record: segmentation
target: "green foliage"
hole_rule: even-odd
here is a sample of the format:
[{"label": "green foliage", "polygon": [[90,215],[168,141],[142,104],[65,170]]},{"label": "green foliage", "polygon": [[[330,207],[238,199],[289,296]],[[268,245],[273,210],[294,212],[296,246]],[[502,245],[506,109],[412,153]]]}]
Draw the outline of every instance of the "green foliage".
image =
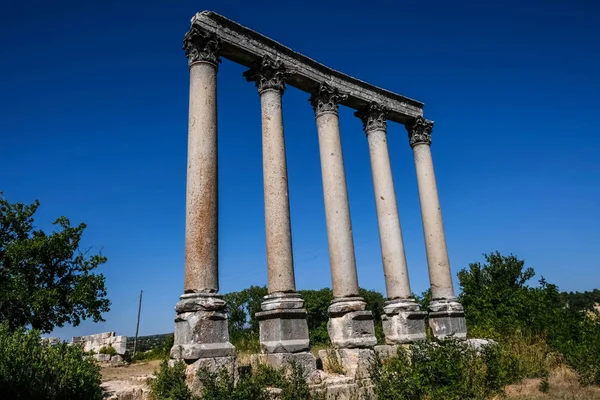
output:
[{"label": "green foliage", "polygon": [[148,361],[153,360],[166,360],[169,358],[171,349],[174,344],[174,334],[169,334],[161,345],[144,352],[137,352],[131,359],[132,362]]},{"label": "green foliage", "polygon": [[197,375],[202,388],[199,396],[193,396],[185,383],[185,364],[181,363],[169,367],[167,361],[164,361],[151,384],[151,395],[154,400],[245,400],[249,399],[258,400],[268,400],[274,398],[268,388],[277,388],[282,390],[277,398],[281,400],[307,400],[312,398],[304,376],[304,371],[299,364],[293,363],[284,371],[260,364],[252,373],[247,372],[239,374],[238,379],[228,370],[224,368],[215,374],[206,368],[199,369]]},{"label": "green foliage", "polygon": [[261,304],[268,292],[266,286],[253,286],[238,292],[232,292],[224,295],[224,299],[228,305],[229,314],[228,318],[230,337],[238,350],[256,352],[260,350],[258,341],[259,329],[258,321],[255,317],[256,313],[261,311]]},{"label": "green foliage", "polygon": [[75,400],[82,399],[99,400],[103,397],[100,385],[100,369],[94,361],[84,357],[82,350],[77,346],[69,346],[65,343],[51,346],[45,344],[40,340],[39,331],[19,329],[11,330],[6,322],[0,325],[0,392],[4,398],[10,399],[51,400]]},{"label": "green foliage", "polygon": [[108,346],[104,346],[99,350],[99,354],[107,354],[112,356],[117,354],[115,349],[111,346],[110,345]]},{"label": "green foliage", "polygon": [[159,371],[155,374],[155,378],[150,381],[151,397],[155,400],[191,400],[194,398],[186,383],[186,375],[185,377],[186,366],[183,362],[177,363],[173,366],[169,366],[167,360],[164,360],[160,365]]},{"label": "green foliage", "polygon": [[[496,252],[484,255],[486,264],[475,263],[460,271],[458,275],[462,291],[460,299],[464,307],[470,334],[474,336],[495,338],[500,342],[501,347],[510,347],[512,341],[520,341],[546,342],[548,349],[542,354],[545,359],[552,351],[560,353],[571,367],[578,371],[582,384],[600,384],[600,324],[597,312],[592,311],[599,291],[580,293],[560,293],[558,287],[541,278],[537,287],[531,287],[526,284],[535,274],[533,268],[524,268],[524,261],[512,256],[503,256]],[[521,371],[524,377],[535,375],[543,377],[545,372],[541,362],[528,352],[513,350],[512,354],[518,358],[514,360],[516,371]]]},{"label": "green foliage", "polygon": [[465,343],[453,340],[447,340],[436,343],[432,342],[422,342],[411,345],[409,352],[400,346],[397,357],[383,363],[376,361],[371,369],[375,397],[380,400],[392,399],[399,400],[443,399],[448,400],[484,400],[495,394],[501,393],[503,387],[506,383],[506,375],[502,365],[500,353],[496,346],[487,346],[479,353],[474,349],[468,347]]},{"label": "green foliage", "polygon": [[92,272],[100,265],[106,262],[106,258],[100,255],[90,255],[86,252],[79,252],[79,244],[86,225],[71,226],[68,218],[60,217],[53,222],[57,230],[49,234],[40,229],[35,229],[33,217],[39,205],[38,201],[30,205],[19,203],[11,204],[0,195],[0,315],[3,321],[7,321],[11,329],[28,326],[46,333],[57,327],[61,327],[66,323],[76,326],[83,320],[91,317],[95,322],[103,321],[101,314],[109,311],[110,302],[106,299],[105,276]]},{"label": "green foliage", "polygon": [[333,291],[327,287],[319,290],[303,290],[299,292],[304,301],[305,308],[307,311],[307,320],[309,331],[311,345],[326,344],[330,343],[327,329],[328,313],[328,308],[333,298]]}]

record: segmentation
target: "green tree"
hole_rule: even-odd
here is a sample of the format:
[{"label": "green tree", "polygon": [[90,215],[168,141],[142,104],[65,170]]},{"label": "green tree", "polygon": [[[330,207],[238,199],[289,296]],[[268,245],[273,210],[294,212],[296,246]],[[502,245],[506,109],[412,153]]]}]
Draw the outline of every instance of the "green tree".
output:
[{"label": "green tree", "polygon": [[66,217],[60,217],[53,222],[57,228],[54,232],[47,234],[43,230],[34,228],[34,215],[39,206],[39,200],[30,205],[19,203],[10,204],[0,193],[0,320],[7,322],[11,329],[26,326],[45,332],[50,332],[55,327],[60,327],[67,323],[77,326],[83,319],[92,318],[95,322],[102,321],[102,313],[109,311],[110,302],[106,298],[105,279],[103,275],[93,272],[97,267],[106,262],[106,258],[100,255],[89,255],[87,251],[82,252],[79,248],[80,240],[86,225],[72,226]]}]

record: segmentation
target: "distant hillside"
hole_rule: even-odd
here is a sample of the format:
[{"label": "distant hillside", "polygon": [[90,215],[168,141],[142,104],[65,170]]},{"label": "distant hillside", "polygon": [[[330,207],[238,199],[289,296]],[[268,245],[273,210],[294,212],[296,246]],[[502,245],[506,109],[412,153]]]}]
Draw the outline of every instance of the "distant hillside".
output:
[{"label": "distant hillside", "polygon": [[[137,344],[137,352],[142,352],[147,351],[153,348],[162,346],[169,336],[173,336],[173,333],[164,333],[166,334],[161,334],[145,336],[139,336]],[[130,354],[133,352],[134,342],[134,336],[127,337],[127,350]]]}]

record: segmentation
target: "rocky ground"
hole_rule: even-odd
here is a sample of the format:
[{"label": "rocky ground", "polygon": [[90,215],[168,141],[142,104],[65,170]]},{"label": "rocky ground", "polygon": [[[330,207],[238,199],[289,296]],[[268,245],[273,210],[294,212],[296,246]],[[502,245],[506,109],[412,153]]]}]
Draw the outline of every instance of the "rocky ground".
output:
[{"label": "rocky ground", "polygon": [[159,367],[160,361],[151,361],[119,366],[106,366],[102,367],[102,386],[106,394],[104,399],[111,400],[147,400],[149,397],[149,391],[147,383],[148,378],[152,377],[155,370]]}]

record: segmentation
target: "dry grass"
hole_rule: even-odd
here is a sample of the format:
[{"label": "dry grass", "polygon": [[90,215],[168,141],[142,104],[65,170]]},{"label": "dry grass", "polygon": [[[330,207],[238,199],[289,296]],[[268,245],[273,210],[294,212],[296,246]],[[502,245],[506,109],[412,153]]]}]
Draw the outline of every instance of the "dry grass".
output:
[{"label": "dry grass", "polygon": [[508,386],[506,389],[507,398],[518,400],[540,400],[544,399],[549,400],[600,400],[600,387],[583,387],[579,384],[577,374],[565,365],[554,368],[549,379],[550,387],[548,393],[543,393],[539,391],[540,379],[525,379],[522,383]]}]

